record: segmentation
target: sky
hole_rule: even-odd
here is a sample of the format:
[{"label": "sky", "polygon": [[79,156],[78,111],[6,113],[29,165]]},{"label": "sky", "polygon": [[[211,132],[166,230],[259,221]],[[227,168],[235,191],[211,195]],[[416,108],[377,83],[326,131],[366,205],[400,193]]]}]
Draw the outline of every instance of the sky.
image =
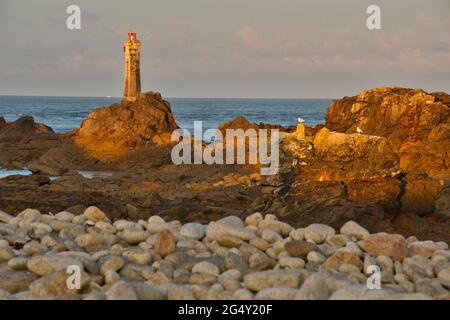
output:
[{"label": "sky", "polygon": [[[122,96],[124,71],[123,46],[127,30],[135,28],[142,43],[141,66],[142,87],[144,91],[159,91],[166,97],[281,98],[336,98],[353,95],[372,87],[395,86],[422,88],[428,91],[450,91],[450,0],[177,0],[0,0],[0,95],[103,96]],[[367,7],[373,3],[381,7],[381,30],[368,30],[366,26]],[[81,30],[67,30],[67,7],[74,4],[81,8]]]}]

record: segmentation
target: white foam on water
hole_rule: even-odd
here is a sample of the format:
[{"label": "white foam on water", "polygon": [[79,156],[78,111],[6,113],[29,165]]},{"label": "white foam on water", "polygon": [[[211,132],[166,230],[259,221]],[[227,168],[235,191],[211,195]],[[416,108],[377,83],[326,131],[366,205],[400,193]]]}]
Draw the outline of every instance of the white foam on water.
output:
[{"label": "white foam on water", "polygon": [[4,169],[0,168],[0,179],[7,178],[5,177],[16,175],[31,175],[32,173],[32,172],[24,168],[25,169],[17,170],[12,170]]},{"label": "white foam on water", "polygon": [[[24,168],[17,170],[12,170],[0,168],[0,179],[2,179],[11,176],[17,175],[21,175],[25,176],[32,175],[33,173],[25,167]],[[76,170],[79,174],[85,178],[89,179],[98,178],[107,178],[112,176],[112,172],[92,171],[88,171]],[[60,176],[49,176],[50,181],[54,181],[60,178]]]},{"label": "white foam on water", "polygon": [[78,173],[79,174],[85,178],[89,179],[98,178],[105,178],[112,177],[112,172],[94,171],[88,171],[76,170]]}]

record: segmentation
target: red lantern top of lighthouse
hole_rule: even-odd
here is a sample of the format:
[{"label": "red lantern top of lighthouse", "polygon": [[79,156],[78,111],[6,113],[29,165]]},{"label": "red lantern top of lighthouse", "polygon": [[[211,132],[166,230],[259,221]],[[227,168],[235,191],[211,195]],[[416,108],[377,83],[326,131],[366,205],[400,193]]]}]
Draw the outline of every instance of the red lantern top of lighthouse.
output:
[{"label": "red lantern top of lighthouse", "polygon": [[129,40],[135,40],[137,35],[137,33],[133,31],[129,31],[128,34]]}]

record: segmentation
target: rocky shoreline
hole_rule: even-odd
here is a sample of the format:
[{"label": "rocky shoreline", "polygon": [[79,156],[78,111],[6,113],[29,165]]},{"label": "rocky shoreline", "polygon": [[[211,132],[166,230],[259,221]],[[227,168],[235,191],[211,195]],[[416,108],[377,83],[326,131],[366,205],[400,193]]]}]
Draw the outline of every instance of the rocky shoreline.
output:
[{"label": "rocky shoreline", "polygon": [[[312,223],[326,223],[338,229],[348,220],[356,221],[372,232],[382,231],[450,243],[450,182],[448,158],[450,147],[450,97],[444,93],[428,93],[419,89],[393,88],[374,88],[353,97],[346,97],[334,101],[329,108],[325,125],[305,128],[305,137],[297,135],[295,127],[285,128],[268,124],[257,124],[240,117],[221,125],[219,131],[229,128],[240,129],[276,128],[282,132],[280,171],[275,177],[261,177],[259,165],[173,165],[170,156],[173,145],[170,140],[171,129],[178,128],[169,105],[158,93],[145,93],[134,103],[128,102],[94,110],[78,129],[68,134],[56,134],[48,127],[35,123],[31,117],[25,117],[11,123],[0,120],[0,167],[14,169],[26,167],[34,173],[29,176],[10,176],[0,180],[0,209],[9,212],[19,212],[28,208],[35,208],[43,212],[69,211],[81,215],[89,205],[99,206],[112,219],[145,219],[151,215],[160,215],[167,220],[177,219],[183,222],[208,222],[229,215],[244,217],[256,211],[277,215],[280,219],[296,227],[304,227]],[[110,173],[109,177],[84,178],[78,171],[97,171]],[[358,127],[363,134],[356,133]]]},{"label": "rocky shoreline", "polygon": [[[151,299],[360,299],[449,299],[450,187],[450,96],[445,93],[428,93],[422,90],[391,87],[366,90],[355,96],[336,100],[329,106],[325,125],[301,128],[251,123],[242,116],[223,124],[217,129],[280,129],[280,171],[274,176],[261,176],[261,165],[175,165],[171,160],[171,131],[178,128],[169,103],[158,93],[142,93],[135,102],[125,102],[94,110],[76,131],[60,135],[28,116],[9,123],[0,117],[0,168],[29,169],[33,174],[27,176],[15,175],[0,179],[0,242],[0,297],[23,299],[115,299],[128,298]],[[83,268],[82,290],[72,291],[65,289],[66,267],[73,264]],[[382,270],[382,290],[368,290],[366,284],[369,265],[379,265]],[[79,171],[96,171],[109,173],[88,178]]]},{"label": "rocky shoreline", "polygon": [[[253,213],[243,220],[235,216],[229,216],[208,224],[191,223],[183,224],[176,220],[168,222],[156,215],[136,222],[125,220],[111,221],[104,212],[95,207],[89,207],[82,216],[63,211],[54,215],[41,214],[38,210],[28,209],[15,216],[0,212],[0,299],[166,300],[219,299],[250,300],[254,299],[313,300],[373,299],[402,300],[450,299],[450,249],[446,242],[420,241],[413,237],[405,238],[399,234],[371,233],[353,221],[347,221],[338,232],[325,224],[314,224],[297,229],[269,214]],[[80,272],[80,289],[69,288],[67,268],[78,265]],[[380,268],[381,289],[370,289],[367,285],[373,266]]]}]

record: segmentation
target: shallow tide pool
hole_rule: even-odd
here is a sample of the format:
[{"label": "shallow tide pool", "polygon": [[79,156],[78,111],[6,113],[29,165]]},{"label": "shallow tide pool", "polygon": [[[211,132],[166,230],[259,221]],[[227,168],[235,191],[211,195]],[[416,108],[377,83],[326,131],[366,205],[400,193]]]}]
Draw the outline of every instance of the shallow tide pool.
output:
[{"label": "shallow tide pool", "polygon": [[0,179],[10,176],[15,175],[31,175],[32,173],[32,172],[26,169],[16,170],[12,170],[4,169],[0,168]]},{"label": "shallow tide pool", "polygon": [[[82,176],[87,179],[100,178],[107,178],[112,176],[112,172],[92,171],[87,171],[77,170],[78,174]],[[19,175],[27,176],[28,175],[32,175],[31,171],[25,168],[18,170],[14,170],[4,169],[0,168],[0,179],[2,179],[10,176]],[[56,180],[61,177],[57,176],[49,176],[50,180]]]}]

